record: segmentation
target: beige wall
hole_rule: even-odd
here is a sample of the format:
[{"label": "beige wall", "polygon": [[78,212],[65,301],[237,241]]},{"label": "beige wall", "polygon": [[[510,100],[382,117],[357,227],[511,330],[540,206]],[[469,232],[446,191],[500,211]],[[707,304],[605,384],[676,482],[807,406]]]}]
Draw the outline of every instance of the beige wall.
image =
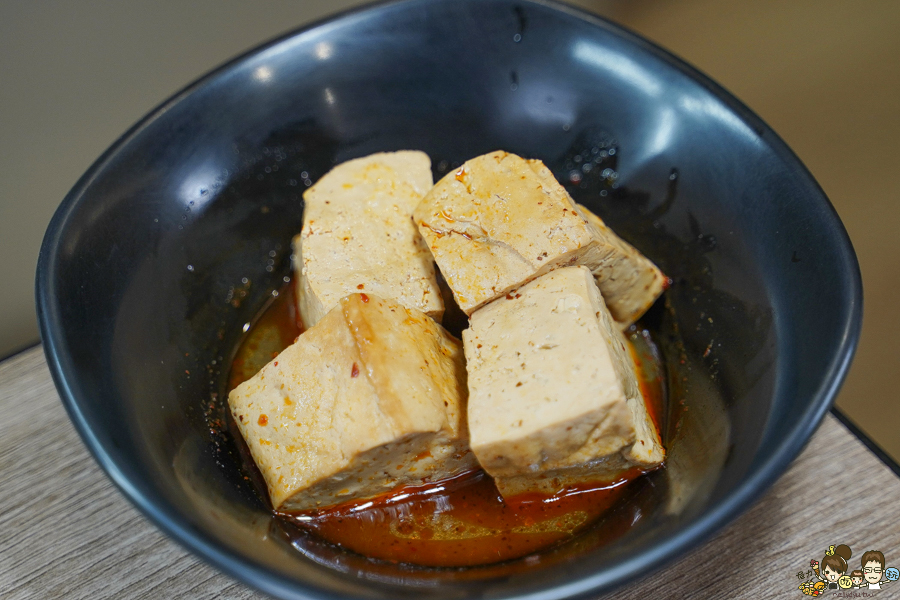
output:
[{"label": "beige wall", "polygon": [[[834,0],[727,2],[712,0],[601,1],[581,0],[575,3],[605,14],[667,47],[722,83],[770,123],[812,170],[842,216],[860,257],[865,285],[866,316],[861,347],[838,404],[895,457],[900,457],[900,407],[892,376],[900,371],[900,322],[891,291],[900,271],[897,228],[900,224],[900,177],[896,177],[900,130],[900,3],[890,0],[862,3]],[[160,101],[204,72],[249,47],[310,20],[361,2],[354,0],[273,0],[111,1],[49,1],[0,3],[0,282],[0,357],[38,340],[33,308],[33,275],[42,233],[57,204],[85,169],[116,137]]]},{"label": "beige wall", "polygon": [[710,0],[659,1],[616,4],[615,18],[698,66],[744,101],[778,132],[812,171],[844,221],[858,256],[864,281],[864,328],[856,359],[837,403],[847,414],[896,459],[900,461],[900,396],[894,376],[900,372],[900,312],[895,294],[900,288],[900,150],[900,3],[893,0],[860,3],[837,0],[726,2]]},{"label": "beige wall", "polygon": [[89,165],[132,124],[174,92],[227,59],[270,38],[323,15],[363,3],[358,0],[185,0],[65,0],[43,0],[36,2],[0,2],[0,258],[0,358],[39,339],[33,308],[33,278],[42,235],[57,205]]}]

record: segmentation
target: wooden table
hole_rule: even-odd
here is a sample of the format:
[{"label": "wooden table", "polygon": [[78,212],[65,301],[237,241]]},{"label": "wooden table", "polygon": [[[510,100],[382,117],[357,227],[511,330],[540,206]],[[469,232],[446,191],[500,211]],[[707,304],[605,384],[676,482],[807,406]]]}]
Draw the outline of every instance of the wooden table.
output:
[{"label": "wooden table", "polygon": [[[40,346],[0,362],[0,598],[7,600],[31,598],[101,599],[175,598],[262,599],[262,595],[212,568],[167,538],[141,516],[111,484],[88,453],[71,424],[53,386]],[[900,566],[900,478],[834,417],[829,415],[804,452],[759,503],[710,541],[672,565],[610,594],[608,598],[644,600],[651,598],[800,598],[798,572],[807,571],[810,559],[821,560],[829,545],[846,543],[854,550],[849,566],[856,569],[863,551],[874,549],[884,552],[889,566]],[[900,581],[871,595],[900,598]]]}]

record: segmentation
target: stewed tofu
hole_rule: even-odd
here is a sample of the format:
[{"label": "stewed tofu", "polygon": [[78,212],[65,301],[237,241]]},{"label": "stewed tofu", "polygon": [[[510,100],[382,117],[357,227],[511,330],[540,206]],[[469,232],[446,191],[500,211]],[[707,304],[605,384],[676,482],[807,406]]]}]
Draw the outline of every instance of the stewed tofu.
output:
[{"label": "stewed tofu", "polygon": [[252,378],[234,389],[227,400],[232,414],[266,482],[273,507],[283,510],[306,510],[377,495],[405,484],[416,484],[447,477],[475,467],[475,459],[469,450],[465,413],[467,389],[462,345],[426,314],[374,295],[356,294],[345,297],[315,325]]},{"label": "stewed tofu", "polygon": [[595,250],[589,265],[606,304],[612,316],[623,330],[627,328],[646,312],[667,287],[668,279],[657,266],[630,244],[619,237],[596,215],[582,205],[576,205],[579,212],[586,220],[594,238],[601,242]]},{"label": "stewed tofu", "polygon": [[[603,284],[609,283],[614,297],[623,296],[618,280],[647,282],[627,271],[654,268],[652,278],[662,274],[645,259],[646,263],[633,259],[638,253],[605,227],[589,220],[541,161],[525,159],[502,150],[468,160],[460,169],[441,178],[414,211],[415,221],[461,308],[470,315],[485,304],[556,268],[579,264],[592,269]],[[640,314],[636,307],[648,307],[656,297],[650,288],[636,300],[628,294],[626,300],[614,302],[616,318],[628,325]]]},{"label": "stewed tofu", "polygon": [[424,312],[437,320],[441,319],[444,307],[436,279],[433,258],[411,218],[412,212],[433,183],[429,156],[417,150],[375,154],[346,162],[335,167],[304,193],[305,206],[301,233],[293,240],[295,270],[299,312],[306,327],[312,327],[347,294],[363,292],[394,299],[404,306]]},{"label": "stewed tofu", "polygon": [[469,386],[468,419],[471,447],[482,467],[493,476],[502,495],[510,496],[529,491],[552,492],[571,482],[587,480],[610,480],[633,465],[648,468],[662,462],[665,453],[643,400],[626,340],[610,316],[589,268],[579,266],[555,269],[474,312],[463,335]]}]

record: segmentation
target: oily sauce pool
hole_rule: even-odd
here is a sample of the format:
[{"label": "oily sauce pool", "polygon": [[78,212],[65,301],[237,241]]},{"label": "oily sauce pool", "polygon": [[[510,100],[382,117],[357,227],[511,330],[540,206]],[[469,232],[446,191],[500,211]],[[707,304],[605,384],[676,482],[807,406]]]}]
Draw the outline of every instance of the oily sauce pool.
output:
[{"label": "oily sauce pool", "polygon": [[[554,495],[526,494],[504,500],[495,487],[492,479],[479,469],[425,485],[404,487],[368,500],[350,502],[326,509],[292,513],[275,512],[278,517],[329,542],[371,558],[436,567],[459,567],[483,565],[519,558],[568,540],[591,525],[623,496],[630,483],[644,473],[636,468],[624,473],[616,480],[568,487]],[[302,333],[296,313],[293,286],[288,283],[262,313],[245,338],[232,363],[229,390],[251,377]],[[641,388],[659,431],[663,412],[661,374],[648,338],[632,331],[633,352],[639,371]],[[248,469],[256,469],[251,460]]]}]

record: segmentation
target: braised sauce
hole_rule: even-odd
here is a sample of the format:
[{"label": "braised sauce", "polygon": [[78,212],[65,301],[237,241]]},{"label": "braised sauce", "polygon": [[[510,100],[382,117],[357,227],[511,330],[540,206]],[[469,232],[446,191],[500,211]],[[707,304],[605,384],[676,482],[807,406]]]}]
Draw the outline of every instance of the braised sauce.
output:
[{"label": "braised sauce", "polygon": [[[436,567],[461,567],[491,564],[526,556],[569,540],[586,530],[621,499],[634,481],[645,473],[638,469],[627,471],[615,480],[567,487],[554,495],[526,494],[509,499],[502,499],[490,477],[479,469],[452,478],[419,486],[407,486],[372,499],[350,502],[322,510],[297,513],[275,512],[278,518],[324,540],[365,556],[388,561]],[[288,284],[269,305],[250,329],[233,362],[229,383],[231,389],[248,379],[297,338],[303,329],[298,322],[293,286]],[[638,328],[632,328],[628,334],[634,359],[638,366],[640,386],[652,418],[661,432],[664,392],[658,354],[648,336]]]},{"label": "braised sauce", "polygon": [[228,388],[229,392],[242,383],[250,379],[283,350],[295,341],[303,330],[296,306],[295,289],[293,283],[287,283],[266,306],[248,331],[232,362],[229,377]]},{"label": "braised sauce", "polygon": [[428,566],[455,567],[483,565],[521,557],[568,539],[585,529],[618,500],[631,480],[641,474],[637,469],[612,482],[570,487],[553,496],[525,494],[504,501],[490,478],[481,469],[423,486],[409,486],[367,501],[346,504],[321,511],[280,515],[331,542],[366,556],[390,561],[411,563]]}]

